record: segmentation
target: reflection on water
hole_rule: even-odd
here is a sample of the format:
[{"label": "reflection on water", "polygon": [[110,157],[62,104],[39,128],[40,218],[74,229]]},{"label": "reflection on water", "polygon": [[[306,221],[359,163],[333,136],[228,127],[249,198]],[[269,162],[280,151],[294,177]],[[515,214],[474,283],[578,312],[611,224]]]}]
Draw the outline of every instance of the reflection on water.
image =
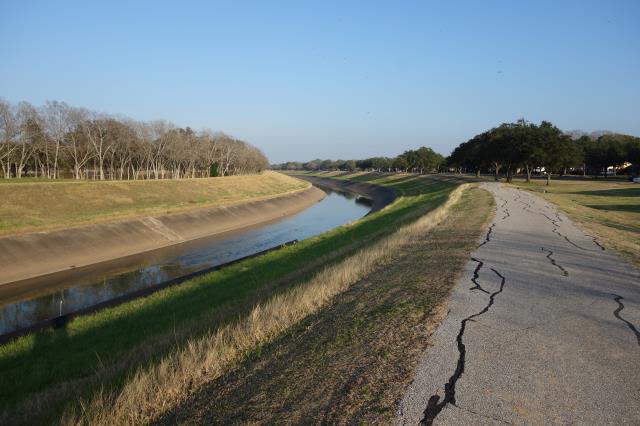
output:
[{"label": "reflection on water", "polygon": [[74,311],[193,272],[228,262],[295,239],[301,240],[318,234],[361,217],[370,210],[370,201],[349,193],[336,192],[323,188],[328,195],[323,200],[300,213],[272,223],[221,236],[203,239],[182,244],[98,266],[54,275],[21,286],[22,294],[14,294],[12,298],[0,300],[0,334],[8,333],[56,316]]}]

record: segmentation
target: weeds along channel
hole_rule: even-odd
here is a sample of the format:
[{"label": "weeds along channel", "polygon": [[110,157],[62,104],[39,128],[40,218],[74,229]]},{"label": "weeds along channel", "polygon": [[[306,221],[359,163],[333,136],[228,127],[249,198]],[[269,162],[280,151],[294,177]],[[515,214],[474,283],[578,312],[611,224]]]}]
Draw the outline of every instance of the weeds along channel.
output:
[{"label": "weeds along channel", "polygon": [[307,315],[379,264],[392,249],[409,235],[403,226],[431,226],[444,211],[444,206],[460,181],[410,175],[370,175],[369,182],[392,187],[400,196],[396,202],[381,211],[293,246],[246,261],[141,299],[70,322],[67,328],[32,334],[0,347],[0,398],[2,406],[1,423],[63,422],[68,423],[134,423],[151,420],[178,403],[201,384],[216,377]]}]

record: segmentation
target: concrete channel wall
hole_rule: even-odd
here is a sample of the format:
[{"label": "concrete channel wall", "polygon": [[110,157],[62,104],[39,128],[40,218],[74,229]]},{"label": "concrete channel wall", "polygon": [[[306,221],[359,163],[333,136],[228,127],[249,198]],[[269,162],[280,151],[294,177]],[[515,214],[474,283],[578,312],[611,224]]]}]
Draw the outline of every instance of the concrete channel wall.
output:
[{"label": "concrete channel wall", "polygon": [[372,200],[372,208],[370,214],[377,211],[392,203],[397,197],[394,191],[390,188],[364,182],[360,182],[319,177],[315,176],[299,175],[294,175],[294,177],[331,189],[350,192],[363,196]]},{"label": "concrete channel wall", "polygon": [[296,213],[323,199],[326,194],[315,186],[301,191],[267,199],[226,206],[207,208],[161,216],[145,217],[103,224],[88,225],[52,231],[0,237],[0,285],[107,261],[229,231],[236,230]]}]

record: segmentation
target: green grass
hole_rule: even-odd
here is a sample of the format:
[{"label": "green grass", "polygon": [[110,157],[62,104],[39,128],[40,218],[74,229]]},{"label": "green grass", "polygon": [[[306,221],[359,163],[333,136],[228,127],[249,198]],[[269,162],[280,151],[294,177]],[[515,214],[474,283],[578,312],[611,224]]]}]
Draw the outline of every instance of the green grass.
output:
[{"label": "green grass", "polygon": [[472,189],[464,192],[459,202],[452,206],[444,220],[430,230],[413,232],[409,241],[394,250],[391,260],[351,285],[320,310],[299,322],[273,342],[262,347],[229,373],[212,381],[189,397],[187,403],[166,414],[157,424],[213,424],[222,419],[229,424],[291,424],[304,423],[308,418],[320,419],[329,424],[393,424],[398,403],[412,379],[414,371],[430,342],[429,335],[445,311],[443,303],[463,269],[493,213],[494,199],[487,191]]},{"label": "green grass", "polygon": [[[371,177],[369,181],[390,186],[402,196],[390,207],[350,225],[343,226],[290,247],[242,262],[183,284],[96,314],[74,319],[66,328],[32,334],[0,347],[0,407],[19,415],[21,401],[31,401],[46,391],[53,393],[52,405],[44,407],[45,414],[32,409],[39,421],[50,421],[60,414],[67,400],[89,395],[103,385],[108,388],[120,385],[128,373],[157,359],[192,337],[220,327],[248,313],[255,304],[304,281],[320,268],[337,261],[371,242],[391,233],[400,226],[412,221],[445,202],[457,183],[427,178],[386,175]],[[92,378],[100,376],[100,384]]]},{"label": "green grass", "polygon": [[121,181],[55,181],[39,179],[0,179],[0,235],[39,231],[78,225],[95,223],[144,215],[163,214],[197,208],[236,203],[253,199],[270,197],[306,188],[307,184],[273,172],[266,172],[259,175],[235,176],[216,178],[169,180]]},{"label": "green grass", "polygon": [[420,194],[424,192],[425,184],[430,183],[459,184],[468,182],[468,180],[456,176],[434,175],[422,175],[399,173],[359,172],[354,173],[342,172],[287,172],[290,176],[303,175],[314,176],[342,180],[346,180],[358,182],[364,182],[391,187],[399,196],[410,196]]},{"label": "green grass", "polygon": [[640,267],[640,185],[627,182],[614,182],[601,179],[586,181],[552,180],[550,186],[546,186],[544,181],[533,181],[527,184],[523,181],[515,180],[513,185],[532,191],[558,206],[589,233],[595,236],[608,247],[616,250],[635,265]]}]

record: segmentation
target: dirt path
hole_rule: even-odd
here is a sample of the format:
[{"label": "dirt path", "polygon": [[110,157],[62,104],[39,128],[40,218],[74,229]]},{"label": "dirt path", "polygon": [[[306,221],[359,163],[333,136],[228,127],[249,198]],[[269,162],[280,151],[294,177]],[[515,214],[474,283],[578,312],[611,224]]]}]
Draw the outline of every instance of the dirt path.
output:
[{"label": "dirt path", "polygon": [[488,228],[484,239],[467,264],[465,273],[454,289],[449,306],[450,312],[434,335],[433,346],[424,353],[421,365],[399,408],[399,424],[639,424],[640,417],[640,272],[606,249],[606,245],[583,233],[564,215],[547,202],[527,192],[494,184],[482,184],[495,196],[497,207],[495,222]]}]

